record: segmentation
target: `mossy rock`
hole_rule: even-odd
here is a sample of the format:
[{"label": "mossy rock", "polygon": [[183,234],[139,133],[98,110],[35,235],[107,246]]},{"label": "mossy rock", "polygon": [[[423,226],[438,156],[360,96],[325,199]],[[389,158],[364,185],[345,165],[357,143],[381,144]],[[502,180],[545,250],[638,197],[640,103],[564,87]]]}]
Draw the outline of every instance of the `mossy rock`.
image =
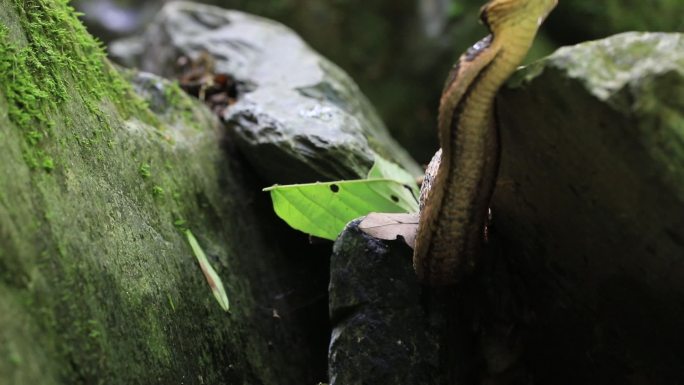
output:
[{"label": "mossy rock", "polygon": [[[219,122],[207,109],[183,95],[175,85],[147,75],[121,74],[108,63],[99,44],[87,34],[65,1],[1,0],[0,9],[0,181],[0,384],[117,384],[220,383],[291,384],[322,379],[314,373],[316,358],[306,343],[312,335],[277,295],[301,284],[275,240],[268,237],[271,212],[259,187],[232,155],[235,150],[223,145]],[[226,313],[215,300],[182,231],[192,230],[221,278],[234,307]],[[139,96],[125,78],[136,78],[145,97]]]},{"label": "mossy rock", "polygon": [[498,104],[502,147],[501,170],[493,201],[494,229],[506,239],[507,264],[522,281],[518,295],[529,301],[529,313],[535,316],[526,327],[529,339],[524,359],[541,383],[584,384],[621,383],[672,383],[684,378],[681,362],[684,351],[679,322],[684,314],[684,271],[681,261],[684,251],[684,51],[684,35],[673,33],[627,33],[562,49],[520,72],[501,93]]}]

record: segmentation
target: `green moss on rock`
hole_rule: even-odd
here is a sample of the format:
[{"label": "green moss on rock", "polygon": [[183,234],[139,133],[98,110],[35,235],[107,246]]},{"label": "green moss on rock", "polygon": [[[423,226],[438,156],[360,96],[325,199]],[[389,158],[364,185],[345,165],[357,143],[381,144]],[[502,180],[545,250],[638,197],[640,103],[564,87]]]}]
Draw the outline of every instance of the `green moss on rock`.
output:
[{"label": "green moss on rock", "polygon": [[[280,252],[267,241],[255,218],[266,217],[251,204],[260,190],[248,191],[240,168],[221,147],[217,120],[204,108],[182,95],[179,104],[190,106],[195,126],[165,115],[157,116],[106,61],[100,45],[86,33],[64,0],[0,0],[0,137],[3,147],[0,157],[0,384],[118,384],[219,383],[290,384],[306,370],[307,352],[294,357],[284,349],[273,350],[269,344],[303,350],[294,318],[276,321],[258,310],[279,292],[285,292],[282,275],[287,269]],[[184,226],[192,229],[237,305],[228,317],[216,302],[177,224],[182,218]],[[140,166],[149,165],[149,176],[141,178]]]},{"label": "green moss on rock", "polygon": [[[152,125],[158,124],[149,112],[140,98],[133,93],[131,88],[105,60],[105,53],[101,44],[87,33],[66,0],[51,1],[31,0],[5,0],[2,5],[15,10],[17,18],[12,30],[8,25],[13,25],[6,20],[0,26],[0,86],[8,103],[9,119],[25,134],[24,159],[32,169],[40,167],[49,172],[54,166],[52,159],[45,152],[41,143],[43,139],[50,136],[52,128],[63,118],[54,113],[68,100],[79,96],[85,106],[108,126],[101,103],[105,98],[116,105],[118,112],[125,116],[138,115]],[[92,129],[90,141],[99,136],[98,129]]]}]

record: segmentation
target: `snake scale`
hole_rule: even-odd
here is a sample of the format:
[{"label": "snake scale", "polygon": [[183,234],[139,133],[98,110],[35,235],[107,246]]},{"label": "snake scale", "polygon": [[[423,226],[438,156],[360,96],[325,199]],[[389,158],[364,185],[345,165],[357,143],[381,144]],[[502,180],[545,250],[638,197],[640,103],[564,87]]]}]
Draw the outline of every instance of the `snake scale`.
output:
[{"label": "snake scale", "polygon": [[484,228],[498,169],[499,151],[498,129],[494,120],[494,101],[497,91],[525,57],[543,20],[557,4],[557,0],[491,0],[481,8],[481,18],[491,34],[479,41],[460,57],[448,77],[441,97],[438,118],[438,130],[441,149],[437,152],[428,166],[421,190],[419,219],[413,258],[414,267],[421,281],[430,285],[444,285],[456,283],[466,272],[471,271],[482,246]]}]

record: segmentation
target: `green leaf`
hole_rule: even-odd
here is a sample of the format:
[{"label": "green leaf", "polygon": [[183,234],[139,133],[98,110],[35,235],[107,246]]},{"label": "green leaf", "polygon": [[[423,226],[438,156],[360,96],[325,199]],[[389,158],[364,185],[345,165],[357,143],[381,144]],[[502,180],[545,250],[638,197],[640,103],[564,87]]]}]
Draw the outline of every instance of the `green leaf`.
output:
[{"label": "green leaf", "polygon": [[[317,237],[334,240],[344,228],[348,222],[371,212],[384,212],[389,213],[412,212],[418,211],[417,197],[412,189],[415,181],[408,185],[399,181],[385,178],[377,179],[358,180],[279,186],[274,186],[263,190],[270,192],[276,214],[294,228]],[[373,176],[381,176],[381,172],[376,170]]]},{"label": "green leaf", "polygon": [[201,269],[218,303],[224,311],[228,312],[230,308],[229,301],[221,279],[210,264],[203,250],[190,230],[185,230],[185,234],[193,252],[199,263]]},{"label": "green leaf", "polygon": [[410,174],[398,165],[392,162],[388,161],[376,154],[374,164],[367,174],[367,179],[389,179],[394,180],[408,186],[416,197],[419,196],[419,190],[417,184],[416,178]]}]

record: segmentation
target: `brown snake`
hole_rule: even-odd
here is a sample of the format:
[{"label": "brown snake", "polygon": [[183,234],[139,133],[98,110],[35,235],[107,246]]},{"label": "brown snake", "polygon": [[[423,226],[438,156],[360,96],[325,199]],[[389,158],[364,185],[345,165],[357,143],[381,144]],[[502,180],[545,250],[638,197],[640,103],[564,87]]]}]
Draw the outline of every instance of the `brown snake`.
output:
[{"label": "brown snake", "polygon": [[441,97],[438,119],[438,128],[441,150],[436,153],[427,169],[420,196],[420,216],[413,257],[414,268],[420,280],[431,285],[455,284],[463,274],[472,270],[482,245],[485,223],[498,169],[499,154],[498,131],[493,117],[494,99],[498,90],[521,62],[529,49],[541,23],[557,4],[557,0],[492,0],[481,8],[481,19],[492,33],[477,43],[461,56],[448,78]]}]

